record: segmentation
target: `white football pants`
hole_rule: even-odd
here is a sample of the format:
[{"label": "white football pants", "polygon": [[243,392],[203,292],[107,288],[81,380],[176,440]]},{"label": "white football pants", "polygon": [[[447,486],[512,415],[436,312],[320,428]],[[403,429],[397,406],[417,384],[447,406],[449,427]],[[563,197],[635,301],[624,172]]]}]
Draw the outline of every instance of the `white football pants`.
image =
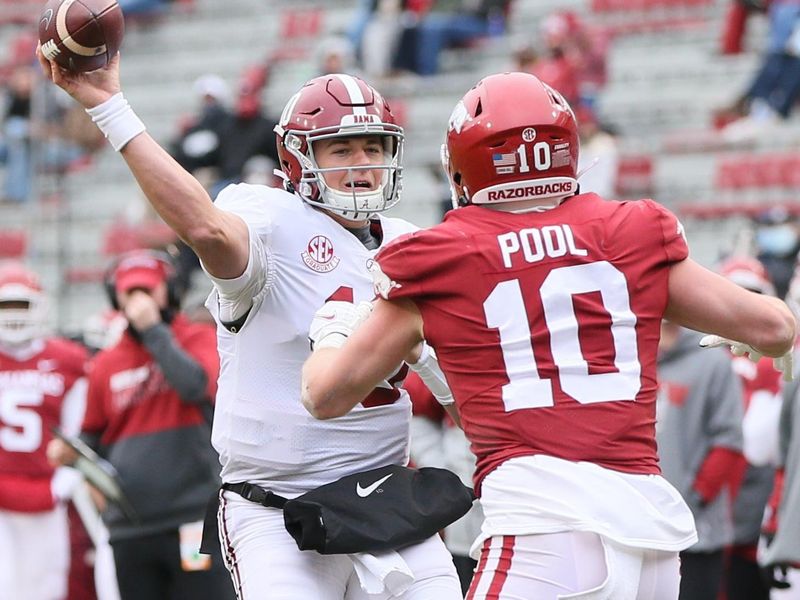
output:
[{"label": "white football pants", "polygon": [[512,536],[496,536],[485,541],[467,600],[644,600],[677,600],[680,580],[678,553],[641,549],[622,546],[594,533],[573,531],[547,534]]}]

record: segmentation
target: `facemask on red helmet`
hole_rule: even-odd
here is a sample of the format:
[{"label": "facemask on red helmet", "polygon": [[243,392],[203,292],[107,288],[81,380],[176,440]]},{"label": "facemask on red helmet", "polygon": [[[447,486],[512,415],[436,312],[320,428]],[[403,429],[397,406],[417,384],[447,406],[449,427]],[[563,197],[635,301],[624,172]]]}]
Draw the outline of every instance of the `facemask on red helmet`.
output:
[{"label": "facemask on red helmet", "polygon": [[12,262],[0,266],[0,343],[9,346],[17,346],[27,344],[43,335],[46,316],[46,300],[37,276],[17,262]]},{"label": "facemask on red helmet", "polygon": [[[389,106],[377,91],[357,77],[341,74],[332,74],[313,79],[289,100],[275,129],[282,174],[286,189],[297,194],[309,204],[335,212],[350,220],[360,220],[389,209],[398,202],[401,189],[404,136],[402,128],[396,124]],[[364,136],[378,136],[383,149],[384,160],[382,164],[357,165],[345,167],[321,168],[314,153],[314,144],[319,141]],[[347,170],[347,180],[352,184],[363,171],[381,171],[376,189],[361,191],[355,184],[346,190],[335,189],[326,182],[325,173]]]},{"label": "facemask on red helmet", "polygon": [[445,143],[442,147],[442,162],[451,184],[454,208],[471,204],[496,205],[510,202],[537,201],[540,209],[551,208],[578,191],[577,172],[579,141],[576,119],[570,106],[560,94],[532,75],[524,73],[504,73],[484,78],[460,100],[451,114]]}]

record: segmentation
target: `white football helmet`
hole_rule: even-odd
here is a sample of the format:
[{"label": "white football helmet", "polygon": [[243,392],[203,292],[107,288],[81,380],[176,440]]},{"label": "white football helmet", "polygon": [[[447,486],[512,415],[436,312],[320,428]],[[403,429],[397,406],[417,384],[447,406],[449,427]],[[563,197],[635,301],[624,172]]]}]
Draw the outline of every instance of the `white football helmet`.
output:
[{"label": "white football helmet", "polygon": [[16,262],[11,262],[0,265],[0,343],[9,346],[17,346],[26,344],[44,335],[44,329],[47,312],[47,302],[38,278],[33,272]]}]

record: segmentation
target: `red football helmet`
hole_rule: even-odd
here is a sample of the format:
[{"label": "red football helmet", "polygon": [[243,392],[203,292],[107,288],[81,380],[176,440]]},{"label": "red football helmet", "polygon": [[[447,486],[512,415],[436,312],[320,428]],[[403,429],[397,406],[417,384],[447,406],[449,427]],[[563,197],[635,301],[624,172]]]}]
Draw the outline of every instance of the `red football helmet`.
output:
[{"label": "red football helmet", "polygon": [[[305,201],[312,205],[334,211],[351,220],[359,220],[388,209],[398,202],[401,188],[402,160],[404,137],[402,128],[396,124],[390,107],[378,92],[359,78],[343,74],[331,74],[312,79],[287,102],[276,128],[278,151],[286,189],[297,194]],[[378,189],[367,191],[337,191],[326,184],[324,173],[340,169],[320,169],[314,155],[314,142],[326,138],[380,135],[382,139],[386,161],[384,165],[355,166],[346,168],[352,178],[355,171],[383,169],[383,176]]]},{"label": "red football helmet", "polygon": [[524,73],[504,73],[485,77],[459,101],[450,118],[445,144],[442,148],[442,161],[451,183],[454,207],[470,204],[491,204],[530,200],[549,200],[548,204],[556,205],[578,191],[577,173],[579,138],[574,113],[562,95],[532,75]]},{"label": "red football helmet", "polygon": [[9,345],[18,345],[27,343],[43,335],[44,325],[46,317],[46,303],[40,282],[37,276],[18,262],[10,262],[0,265],[0,342]]},{"label": "red football helmet", "polygon": [[746,289],[766,295],[775,296],[776,292],[769,275],[762,263],[755,258],[744,256],[730,257],[721,264],[719,270],[722,275],[734,283]]}]

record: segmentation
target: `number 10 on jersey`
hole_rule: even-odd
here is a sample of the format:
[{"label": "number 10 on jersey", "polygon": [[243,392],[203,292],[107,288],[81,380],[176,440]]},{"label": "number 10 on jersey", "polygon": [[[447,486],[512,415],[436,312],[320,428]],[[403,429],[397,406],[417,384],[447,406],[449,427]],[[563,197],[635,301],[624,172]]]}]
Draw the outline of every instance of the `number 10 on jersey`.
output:
[{"label": "number 10 on jersey", "polygon": [[[606,260],[591,263],[559,267],[551,270],[538,290],[543,308],[544,324],[550,333],[550,349],[562,391],[581,404],[623,400],[633,401],[641,386],[636,330],[636,317],[631,310],[626,279],[622,273]],[[498,329],[508,382],[502,389],[502,398],[506,411],[554,406],[553,386],[551,380],[540,378],[533,346],[530,323],[519,279],[512,279],[496,284],[483,305],[487,326]],[[611,317],[611,331],[614,347],[614,366],[617,372],[589,373],[589,363],[583,354],[580,344],[578,319],[574,309],[573,295],[600,292],[604,309]]]}]

